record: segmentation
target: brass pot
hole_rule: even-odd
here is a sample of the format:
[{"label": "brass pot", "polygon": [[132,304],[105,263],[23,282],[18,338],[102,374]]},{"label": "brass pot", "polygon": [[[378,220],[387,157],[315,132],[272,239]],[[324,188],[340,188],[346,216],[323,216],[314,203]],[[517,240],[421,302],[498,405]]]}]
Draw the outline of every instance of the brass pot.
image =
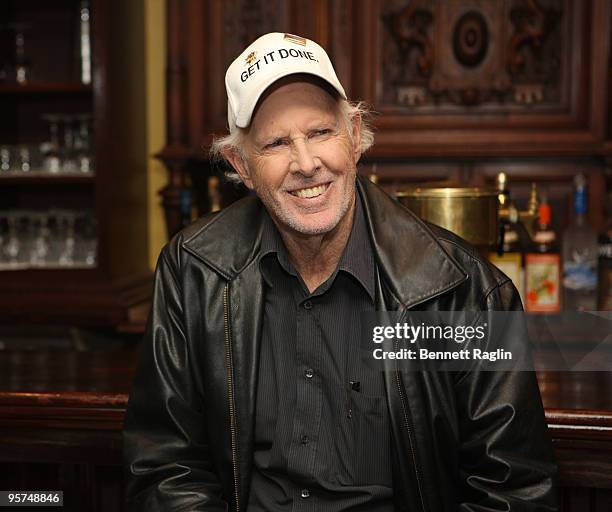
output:
[{"label": "brass pot", "polygon": [[481,247],[493,248],[498,240],[498,196],[499,192],[493,189],[473,188],[458,188],[452,187],[438,188],[418,187],[399,192],[395,195],[400,203],[407,207],[423,219],[449,230],[476,246]]}]

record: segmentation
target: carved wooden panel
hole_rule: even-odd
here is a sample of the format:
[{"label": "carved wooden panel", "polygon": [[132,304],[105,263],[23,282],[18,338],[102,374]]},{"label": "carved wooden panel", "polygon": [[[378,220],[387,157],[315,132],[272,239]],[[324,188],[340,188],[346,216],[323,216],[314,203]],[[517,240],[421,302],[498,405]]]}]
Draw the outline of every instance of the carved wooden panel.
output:
[{"label": "carved wooden panel", "polygon": [[353,9],[350,91],[353,97],[367,99],[379,113],[377,144],[370,158],[430,156],[557,154],[588,154],[602,145],[605,135],[606,112],[600,105],[606,105],[609,53],[610,3],[600,0],[579,2],[571,0],[387,0],[378,2],[358,2],[360,9]]},{"label": "carved wooden panel", "polygon": [[516,106],[533,105],[561,106],[563,90],[567,84],[562,79],[562,70],[569,67],[570,51],[563,51],[562,37],[569,29],[569,17],[573,14],[568,0],[554,0],[546,6],[535,1],[448,0],[442,4],[423,1],[411,2],[399,8],[390,3],[382,12],[383,22],[383,75],[390,78],[383,83],[381,104],[408,106],[415,112],[433,106],[440,108],[449,105],[491,107],[486,111],[509,112]]}]

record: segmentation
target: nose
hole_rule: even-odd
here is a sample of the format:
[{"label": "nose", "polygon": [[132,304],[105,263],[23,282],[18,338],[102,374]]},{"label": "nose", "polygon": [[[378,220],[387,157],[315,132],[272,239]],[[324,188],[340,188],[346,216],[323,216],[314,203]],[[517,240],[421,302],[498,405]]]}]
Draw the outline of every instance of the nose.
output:
[{"label": "nose", "polygon": [[305,138],[300,137],[293,139],[293,154],[292,169],[294,172],[298,172],[306,176],[312,176],[319,167],[319,159],[313,154],[312,149]]}]

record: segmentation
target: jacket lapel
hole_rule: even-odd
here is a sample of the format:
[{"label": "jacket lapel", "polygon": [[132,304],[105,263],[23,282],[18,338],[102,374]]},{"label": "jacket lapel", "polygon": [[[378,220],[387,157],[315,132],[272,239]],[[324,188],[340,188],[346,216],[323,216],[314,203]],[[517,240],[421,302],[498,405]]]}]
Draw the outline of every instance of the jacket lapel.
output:
[{"label": "jacket lapel", "polygon": [[255,197],[248,197],[234,203],[220,212],[202,220],[202,225],[187,237],[183,243],[184,248],[209,266],[228,280],[232,280],[238,275],[255,259],[259,252],[263,223],[264,208],[261,202]]},{"label": "jacket lapel", "polygon": [[381,189],[364,178],[360,176],[357,188],[363,199],[365,214],[378,267],[386,288],[404,308],[409,308],[442,294],[466,280],[468,275],[460,266],[445,250],[424,222],[410,211],[391,198]]}]

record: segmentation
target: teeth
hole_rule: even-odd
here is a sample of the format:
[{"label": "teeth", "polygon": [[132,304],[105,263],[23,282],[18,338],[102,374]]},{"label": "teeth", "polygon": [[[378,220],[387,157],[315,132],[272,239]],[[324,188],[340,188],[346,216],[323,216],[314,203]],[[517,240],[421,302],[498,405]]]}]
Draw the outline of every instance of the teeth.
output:
[{"label": "teeth", "polygon": [[290,192],[294,195],[300,198],[312,198],[320,195],[324,193],[327,188],[327,185],[320,185],[320,186],[309,188],[301,189],[296,191]]}]

